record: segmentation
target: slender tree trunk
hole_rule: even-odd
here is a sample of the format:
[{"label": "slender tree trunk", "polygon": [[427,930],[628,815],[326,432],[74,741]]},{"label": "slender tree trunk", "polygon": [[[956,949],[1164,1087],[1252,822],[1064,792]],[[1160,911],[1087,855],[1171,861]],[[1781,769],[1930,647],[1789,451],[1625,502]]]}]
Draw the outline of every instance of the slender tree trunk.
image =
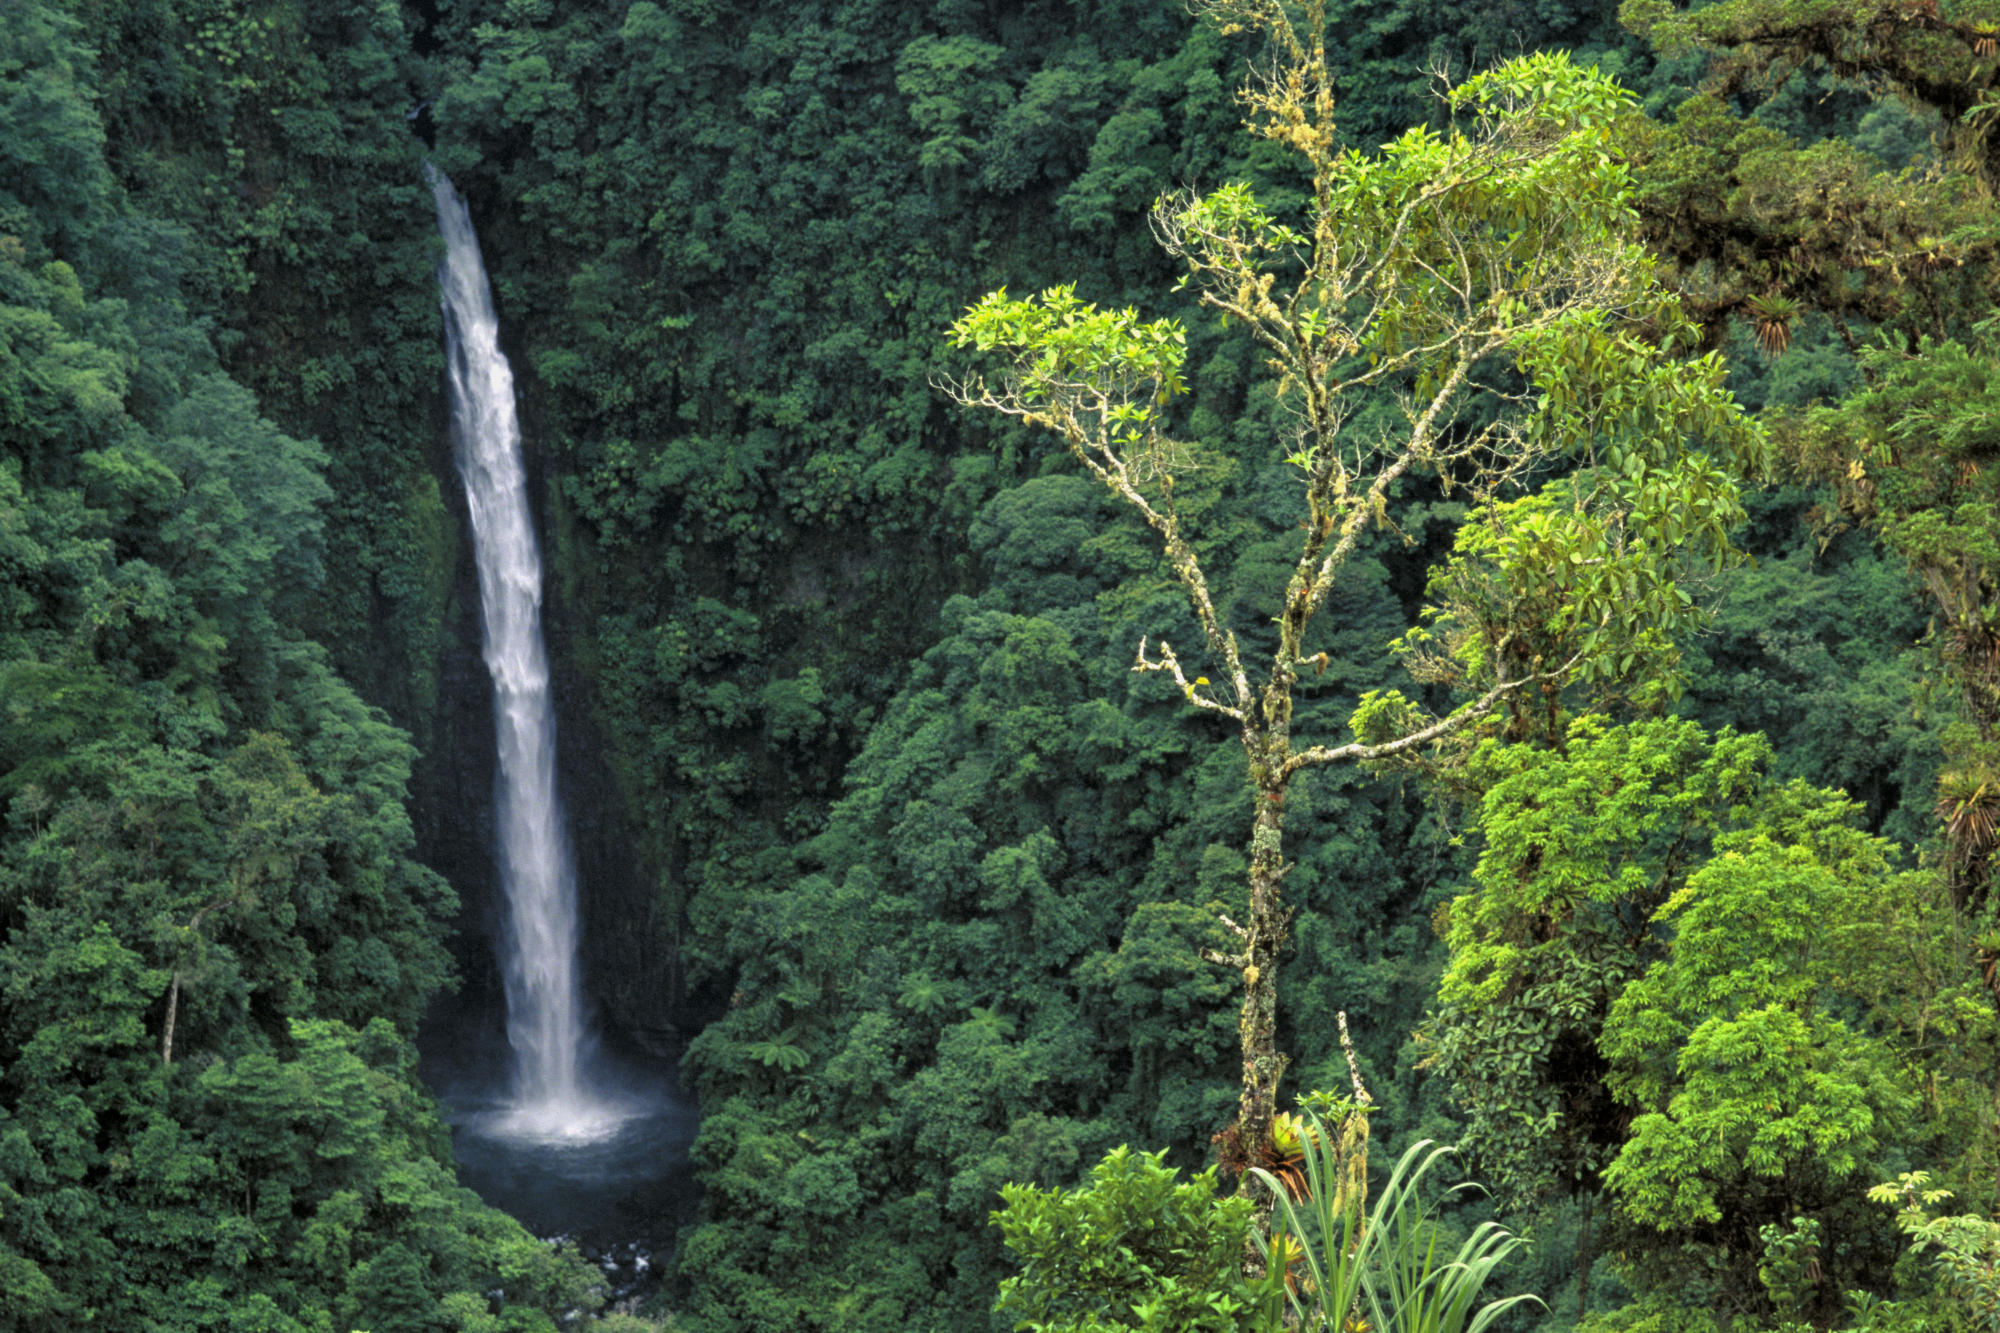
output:
[{"label": "slender tree trunk", "polygon": [[169,994],[169,1000],[164,1020],[161,1050],[163,1067],[170,1067],[171,1063],[173,1041],[177,1016],[178,998],[182,980],[180,971],[176,969],[172,977]]},{"label": "slender tree trunk", "polygon": [[1277,1110],[1278,1088],[1288,1062],[1276,1042],[1277,974],[1287,921],[1280,889],[1287,868],[1282,860],[1283,779],[1273,775],[1260,775],[1256,814],[1251,836],[1249,881],[1250,909],[1242,953],[1244,989],[1239,1026],[1242,1063],[1242,1088],[1235,1131],[1241,1162],[1238,1190],[1263,1200],[1266,1193],[1246,1169],[1259,1161]]},{"label": "slender tree trunk", "polygon": [[1581,1223],[1578,1253],[1577,1302],[1577,1320],[1580,1324],[1587,1314],[1588,1294],[1588,1284],[1593,1258],[1591,1245],[1592,1197],[1588,1192],[1581,1197]]},{"label": "slender tree trunk", "polygon": [[[183,967],[177,963],[171,978],[168,1004],[164,1020],[161,1049],[163,1068],[171,1065],[172,1049],[177,1017],[178,999],[183,982]],[[186,929],[197,934],[204,919],[212,912],[229,900],[231,894],[226,894],[200,908],[191,918]]]}]

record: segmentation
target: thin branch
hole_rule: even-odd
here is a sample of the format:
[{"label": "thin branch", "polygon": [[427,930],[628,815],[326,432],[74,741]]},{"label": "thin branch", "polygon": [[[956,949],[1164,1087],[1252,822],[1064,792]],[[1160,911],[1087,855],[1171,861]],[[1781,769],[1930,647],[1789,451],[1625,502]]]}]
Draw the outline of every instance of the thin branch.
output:
[{"label": "thin branch", "polygon": [[1204,677],[1189,682],[1177,657],[1165,640],[1160,641],[1158,658],[1149,659],[1147,655],[1147,637],[1142,635],[1132,669],[1133,673],[1168,672],[1189,702],[1199,708],[1221,714],[1241,723],[1246,719],[1242,708],[1228,705],[1199,693],[1199,685],[1206,683]]},{"label": "thin branch", "polygon": [[1315,746],[1289,755],[1281,772],[1285,778],[1304,768],[1339,762],[1374,762],[1416,749],[1460,730],[1491,712],[1503,698],[1524,686],[1565,676],[1582,656],[1580,652],[1555,669],[1497,683],[1477,699],[1427,726],[1396,740],[1372,745],[1357,741],[1338,747]]},{"label": "thin branch", "polygon": [[[1199,956],[1209,963],[1240,970],[1250,965],[1251,957],[1248,952],[1236,953],[1225,953],[1204,947],[1198,950]],[[1225,913],[1217,913],[1216,920],[1240,940],[1249,943],[1251,937],[1249,930],[1235,921]]]}]

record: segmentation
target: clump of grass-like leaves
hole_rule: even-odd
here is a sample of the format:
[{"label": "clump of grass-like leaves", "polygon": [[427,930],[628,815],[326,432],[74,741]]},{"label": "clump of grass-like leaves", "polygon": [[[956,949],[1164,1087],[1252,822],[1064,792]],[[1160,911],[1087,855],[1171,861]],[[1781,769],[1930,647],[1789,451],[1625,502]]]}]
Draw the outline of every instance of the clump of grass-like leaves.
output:
[{"label": "clump of grass-like leaves", "polygon": [[[1538,1299],[1525,1294],[1479,1302],[1482,1291],[1497,1266],[1525,1242],[1495,1223],[1482,1221],[1451,1254],[1444,1253],[1435,1204],[1421,1197],[1424,1179],[1454,1149],[1425,1140],[1412,1145],[1402,1156],[1370,1208],[1356,1185],[1362,1179],[1345,1159],[1343,1136],[1309,1113],[1303,1158],[1306,1189],[1297,1202],[1281,1180],[1260,1168],[1255,1170],[1275,1197],[1269,1251],[1273,1263],[1289,1266],[1287,1296],[1298,1328],[1309,1333],[1481,1333],[1515,1304]],[[1445,1193],[1477,1187],[1461,1183]]]}]

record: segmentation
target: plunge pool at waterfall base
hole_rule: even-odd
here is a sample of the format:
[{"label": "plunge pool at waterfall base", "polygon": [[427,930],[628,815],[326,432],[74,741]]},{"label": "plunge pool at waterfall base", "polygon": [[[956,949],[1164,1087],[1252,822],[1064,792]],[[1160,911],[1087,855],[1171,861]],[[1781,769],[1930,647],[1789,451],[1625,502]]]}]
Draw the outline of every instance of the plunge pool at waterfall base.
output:
[{"label": "plunge pool at waterfall base", "polygon": [[697,1109],[680,1091],[676,1062],[603,1037],[590,1063],[600,1102],[584,1124],[521,1124],[509,1099],[512,1061],[501,1026],[447,1000],[442,1014],[434,1008],[420,1037],[423,1075],[450,1126],[460,1182],[544,1239],[571,1239],[604,1274],[610,1295],[606,1308],[628,1306],[654,1292],[671,1264],[676,1233],[694,1220],[700,1195],[689,1153],[697,1126]]}]

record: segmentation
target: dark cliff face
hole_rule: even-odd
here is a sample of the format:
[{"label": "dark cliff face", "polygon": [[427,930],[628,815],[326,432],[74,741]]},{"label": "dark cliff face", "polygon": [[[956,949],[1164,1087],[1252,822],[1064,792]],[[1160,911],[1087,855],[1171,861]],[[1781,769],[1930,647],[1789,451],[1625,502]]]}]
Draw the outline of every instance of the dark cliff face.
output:
[{"label": "dark cliff face", "polygon": [[430,465],[459,538],[439,641],[436,700],[427,722],[412,738],[420,751],[412,773],[410,801],[420,860],[446,877],[460,898],[460,911],[450,946],[462,982],[458,993],[435,1001],[426,1026],[458,1029],[468,1022],[488,1023],[495,1038],[503,1031],[504,999],[496,949],[501,919],[494,847],[494,782],[497,757],[491,682],[481,655],[480,604],[465,493],[453,465],[447,409],[440,385]]},{"label": "dark cliff face", "polygon": [[[613,749],[601,730],[594,683],[583,668],[589,609],[575,603],[564,591],[569,584],[556,562],[564,545],[550,540],[545,503],[542,531],[545,572],[543,618],[553,673],[553,696],[557,713],[559,778],[578,871],[584,983],[603,1021],[648,1050],[675,1058],[694,1029],[688,1025],[674,902],[663,881],[672,868],[644,866],[634,829],[642,817],[668,818],[670,812],[632,812],[607,760]],[[548,497],[549,487],[537,483],[537,494]]]}]

